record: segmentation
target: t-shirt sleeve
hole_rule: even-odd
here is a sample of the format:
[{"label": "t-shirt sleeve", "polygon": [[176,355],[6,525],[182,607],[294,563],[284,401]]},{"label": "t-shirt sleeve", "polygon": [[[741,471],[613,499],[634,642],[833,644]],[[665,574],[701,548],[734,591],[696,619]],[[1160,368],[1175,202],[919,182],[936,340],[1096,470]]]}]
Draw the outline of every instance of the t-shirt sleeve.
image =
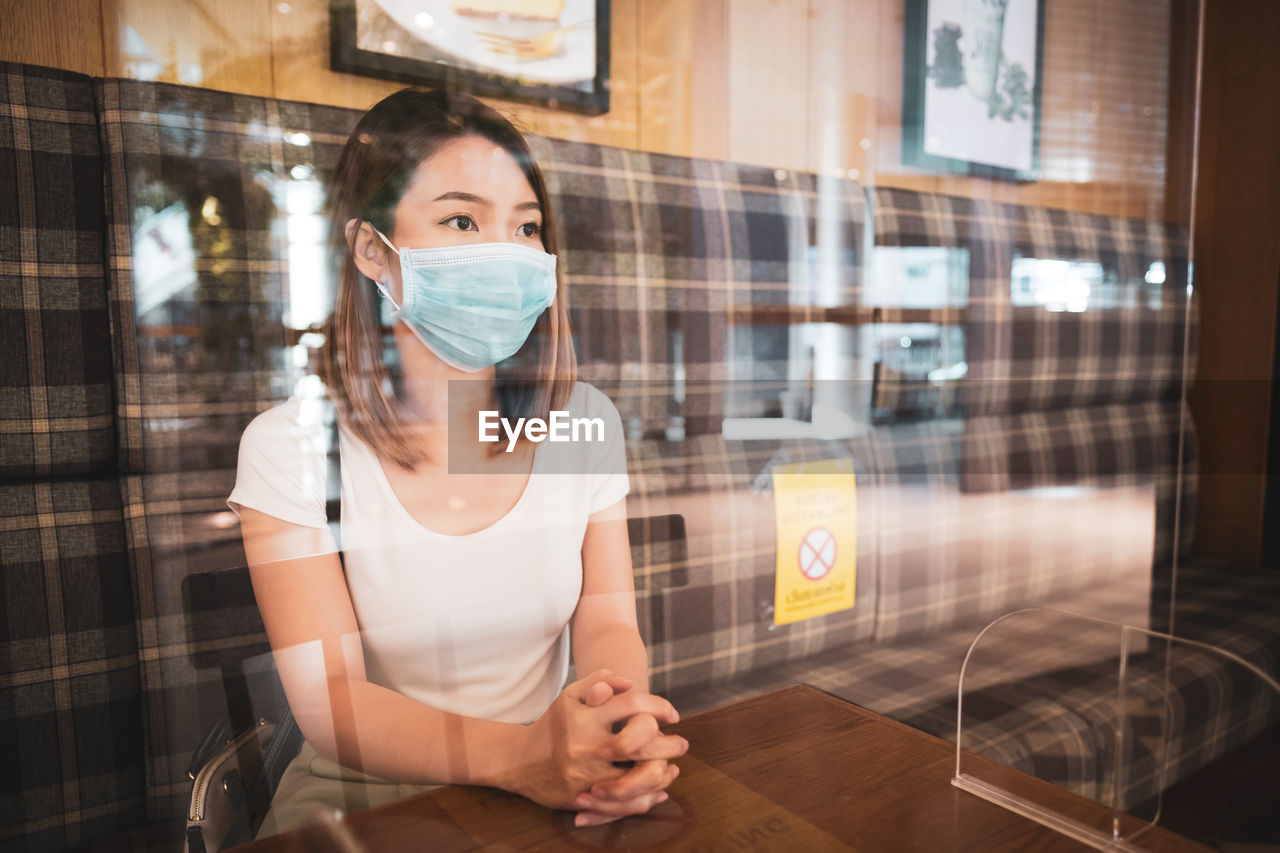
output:
[{"label": "t-shirt sleeve", "polygon": [[592,484],[589,512],[593,513],[612,505],[627,495],[630,489],[627,468],[625,438],[621,418],[612,401],[603,393],[589,385],[587,409],[590,417],[600,417],[604,422],[604,441],[599,444],[597,453],[593,455]]},{"label": "t-shirt sleeve", "polygon": [[325,528],[327,524],[325,487],[326,454],[324,423],[301,417],[299,405],[290,402],[262,413],[249,424],[241,437],[235,486],[227,501],[228,506],[239,516],[241,508],[247,507],[291,523],[314,528]]}]

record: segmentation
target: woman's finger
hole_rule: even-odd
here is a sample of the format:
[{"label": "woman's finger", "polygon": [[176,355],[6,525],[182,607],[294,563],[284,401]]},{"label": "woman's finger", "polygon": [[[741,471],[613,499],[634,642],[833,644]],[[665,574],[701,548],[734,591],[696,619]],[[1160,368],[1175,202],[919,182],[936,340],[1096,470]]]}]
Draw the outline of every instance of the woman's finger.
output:
[{"label": "woman's finger", "polygon": [[581,700],[586,691],[591,685],[597,681],[612,675],[612,672],[608,670],[599,670],[582,677],[564,687],[563,692],[572,698]]},{"label": "woman's finger", "polygon": [[665,788],[671,778],[668,762],[660,760],[641,761],[621,776],[614,779],[599,781],[574,804],[581,808],[594,808],[597,802],[610,801],[614,803],[622,803],[633,800],[643,795],[654,793]]},{"label": "woman's finger", "polygon": [[617,696],[599,709],[604,721],[608,725],[618,721],[627,719],[637,714],[649,714],[662,723],[672,724],[678,722],[679,716],[675,708],[666,699],[652,694],[628,692]]},{"label": "woman's finger", "polygon": [[616,779],[599,781],[593,785],[582,802],[596,803],[611,800],[615,803],[623,803],[646,794],[654,794],[669,787],[680,773],[680,768],[665,761],[645,761]]},{"label": "woman's finger", "polygon": [[572,698],[581,701],[585,701],[586,693],[596,684],[602,682],[607,683],[614,693],[622,693],[631,688],[634,682],[627,678],[614,674],[609,670],[602,669],[594,672],[566,686],[563,692]]},{"label": "woman's finger", "polygon": [[639,714],[630,718],[609,744],[613,761],[677,758],[688,751],[688,742],[684,738],[674,735],[663,735],[658,728],[657,722],[650,714]]},{"label": "woman's finger", "polygon": [[598,707],[614,696],[625,692],[631,688],[633,684],[632,680],[619,676],[611,676],[591,684],[583,695],[583,703],[592,707]]},{"label": "woman's finger", "polygon": [[[597,825],[616,818],[645,813],[654,806],[668,799],[667,791],[656,791],[625,802],[616,802],[605,800],[596,801],[590,808],[583,808],[575,819],[575,826]],[[579,824],[579,820],[587,821]]]},{"label": "woman's finger", "polygon": [[621,816],[610,816],[588,811],[580,811],[575,816],[575,827],[580,827],[597,826],[605,824],[621,819]]},{"label": "woman's finger", "polygon": [[689,742],[679,735],[663,735],[659,734],[626,755],[626,760],[632,760],[637,761],[655,759],[663,759],[669,761],[686,754],[689,748]]},{"label": "woman's finger", "polygon": [[614,751],[615,756],[614,760],[632,760],[636,758],[635,753],[652,739],[660,735],[659,727],[655,718],[649,714],[637,714],[628,719],[623,727],[612,739],[611,746]]}]

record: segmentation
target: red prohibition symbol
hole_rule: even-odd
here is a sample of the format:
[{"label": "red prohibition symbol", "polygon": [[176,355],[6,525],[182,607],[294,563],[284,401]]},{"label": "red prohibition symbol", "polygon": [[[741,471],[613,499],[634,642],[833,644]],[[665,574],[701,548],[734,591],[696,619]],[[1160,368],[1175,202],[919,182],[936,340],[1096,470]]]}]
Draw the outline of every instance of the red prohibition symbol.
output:
[{"label": "red prohibition symbol", "polygon": [[798,565],[802,573],[811,580],[818,580],[827,575],[834,566],[837,549],[835,537],[826,527],[817,526],[806,533],[800,544],[798,555]]}]

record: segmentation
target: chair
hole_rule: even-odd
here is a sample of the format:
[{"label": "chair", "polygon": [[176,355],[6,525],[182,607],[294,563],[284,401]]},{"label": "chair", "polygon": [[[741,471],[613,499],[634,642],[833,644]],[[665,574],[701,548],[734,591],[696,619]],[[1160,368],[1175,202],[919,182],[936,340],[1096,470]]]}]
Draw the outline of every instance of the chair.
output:
[{"label": "chair", "polygon": [[220,621],[229,613],[258,613],[247,566],[234,569],[194,573],[183,579],[182,590],[192,664],[200,669],[217,668],[226,700],[227,714],[213,725],[194,753],[187,772],[193,786],[187,815],[186,846],[187,853],[214,853],[251,840],[267,812],[286,765],[300,752],[303,738],[285,698],[283,688],[271,662],[271,653],[260,644],[210,648],[202,616],[217,613]]}]

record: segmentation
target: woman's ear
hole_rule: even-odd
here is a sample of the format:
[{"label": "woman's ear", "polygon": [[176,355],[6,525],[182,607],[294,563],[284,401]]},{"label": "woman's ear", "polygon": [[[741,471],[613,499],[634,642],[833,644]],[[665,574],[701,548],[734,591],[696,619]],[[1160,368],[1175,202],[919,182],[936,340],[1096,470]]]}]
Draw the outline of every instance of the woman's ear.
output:
[{"label": "woman's ear", "polygon": [[353,259],[357,268],[363,275],[376,282],[387,282],[388,276],[387,249],[368,223],[357,219],[351,219],[346,224],[345,231],[347,242],[351,246]]}]

